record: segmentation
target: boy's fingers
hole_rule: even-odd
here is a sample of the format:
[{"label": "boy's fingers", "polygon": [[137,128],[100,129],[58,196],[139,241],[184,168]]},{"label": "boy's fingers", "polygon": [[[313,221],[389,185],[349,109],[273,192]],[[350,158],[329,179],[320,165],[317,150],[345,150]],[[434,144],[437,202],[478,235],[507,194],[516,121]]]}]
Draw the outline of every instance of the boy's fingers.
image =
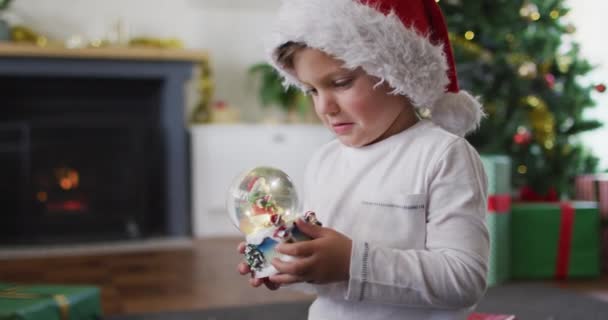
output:
[{"label": "boy's fingers", "polygon": [[320,226],[313,223],[308,223],[305,221],[301,219],[297,219],[296,221],[296,225],[299,230],[306,235],[314,239],[317,238],[321,237],[324,229]]},{"label": "boy's fingers", "polygon": [[314,244],[310,241],[299,241],[301,242],[289,243],[283,243],[277,246],[276,249],[279,253],[285,254],[290,256],[299,257],[304,257],[311,256],[314,252]]},{"label": "boy's fingers", "polygon": [[237,251],[241,254],[244,254],[245,250],[246,244],[245,242],[240,242],[242,243],[239,243],[237,247]]},{"label": "boy's fingers", "polygon": [[296,261],[284,262],[277,258],[274,258],[271,263],[279,273],[286,274],[296,275],[301,276],[308,274],[310,270],[310,259],[299,259]]},{"label": "boy's fingers", "polygon": [[274,291],[275,290],[279,289],[281,285],[278,283],[273,282],[268,278],[264,278],[264,283],[267,288]]},{"label": "boy's fingers", "polygon": [[254,287],[258,287],[264,283],[264,280],[260,278],[250,278],[249,281],[250,285]]},{"label": "boy's fingers", "polygon": [[246,263],[242,262],[240,263],[239,263],[237,268],[238,272],[242,275],[245,275],[251,273],[251,269],[250,268]]},{"label": "boy's fingers", "polygon": [[270,281],[278,285],[287,284],[291,284],[300,282],[304,282],[304,278],[303,278],[299,276],[288,274],[278,274],[270,277]]}]

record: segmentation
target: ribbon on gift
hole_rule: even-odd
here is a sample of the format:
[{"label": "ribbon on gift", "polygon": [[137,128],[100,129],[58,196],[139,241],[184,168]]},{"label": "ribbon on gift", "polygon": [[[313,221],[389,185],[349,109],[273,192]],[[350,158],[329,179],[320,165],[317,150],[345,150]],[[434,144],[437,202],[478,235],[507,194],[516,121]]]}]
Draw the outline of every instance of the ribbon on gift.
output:
[{"label": "ribbon on gift", "polygon": [[0,298],[13,299],[24,299],[26,300],[52,298],[55,301],[59,309],[60,313],[60,320],[69,320],[69,315],[70,303],[68,298],[62,294],[42,294],[36,293],[22,292],[25,287],[15,286],[10,288],[0,289]]},{"label": "ribbon on gift", "polygon": [[523,202],[559,202],[559,197],[557,191],[554,187],[550,187],[545,194],[541,194],[536,192],[533,188],[529,186],[525,186],[520,189],[519,194],[519,200]]},{"label": "ribbon on gift", "polygon": [[568,274],[570,258],[573,229],[575,215],[575,211],[571,204],[567,202],[560,203],[561,215],[559,237],[555,277],[559,280],[567,279],[566,278]]},{"label": "ribbon on gift", "polygon": [[488,196],[488,211],[491,213],[506,213],[510,212],[511,208],[511,196],[508,194],[499,194],[493,195]]}]

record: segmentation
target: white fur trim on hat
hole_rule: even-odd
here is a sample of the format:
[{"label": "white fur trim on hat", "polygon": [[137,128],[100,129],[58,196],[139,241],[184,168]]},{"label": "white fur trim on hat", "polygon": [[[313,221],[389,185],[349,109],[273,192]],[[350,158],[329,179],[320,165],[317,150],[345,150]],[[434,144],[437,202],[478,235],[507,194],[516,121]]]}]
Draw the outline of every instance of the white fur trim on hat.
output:
[{"label": "white fur trim on hat", "polygon": [[464,136],[478,128],[481,120],[485,115],[482,106],[478,100],[465,91],[461,90],[457,93],[446,93],[443,97],[438,100],[432,109],[431,114],[431,120],[436,124],[448,131],[460,136]]},{"label": "white fur trim on hat", "polygon": [[432,109],[438,99],[444,95],[445,89],[450,82],[447,75],[448,65],[442,45],[433,45],[427,36],[419,33],[413,28],[407,28],[395,13],[385,14],[356,0],[285,0],[280,10],[276,30],[268,45],[270,62],[284,77],[286,85],[302,86],[296,78],[276,63],[275,49],[289,41],[304,43],[308,46],[323,51],[344,62],[346,68],[354,69],[360,67],[369,74],[385,81],[394,89],[392,93],[407,96],[415,107],[423,107]]}]

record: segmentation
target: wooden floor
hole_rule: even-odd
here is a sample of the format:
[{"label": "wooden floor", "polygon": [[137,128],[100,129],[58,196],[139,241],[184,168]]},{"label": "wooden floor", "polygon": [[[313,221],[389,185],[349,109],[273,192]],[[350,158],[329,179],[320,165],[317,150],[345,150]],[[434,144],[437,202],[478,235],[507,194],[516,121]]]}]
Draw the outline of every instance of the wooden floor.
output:
[{"label": "wooden floor", "polygon": [[[312,297],[289,291],[272,292],[265,289],[254,289],[249,287],[246,279],[236,272],[236,265],[241,258],[234,250],[240,239],[223,238],[217,239],[192,241],[192,245],[170,249],[148,249],[137,252],[92,254],[38,258],[25,258],[0,260],[0,282],[60,284],[92,284],[102,287],[102,306],[106,315],[140,313],[164,311],[178,311],[218,307],[302,300],[311,300]],[[593,295],[608,302],[608,276],[604,276],[600,279],[579,281],[549,282],[553,285]]]},{"label": "wooden floor", "polygon": [[60,284],[91,284],[100,286],[102,294],[102,307],[106,315],[139,313],[163,311],[178,311],[216,307],[302,300],[312,300],[310,296],[288,291],[272,292],[261,288],[255,289],[248,286],[247,279],[236,272],[236,266],[241,258],[235,250],[240,239],[230,239],[195,240],[191,246],[175,249],[149,250],[137,252],[54,257],[0,260],[0,282]]}]

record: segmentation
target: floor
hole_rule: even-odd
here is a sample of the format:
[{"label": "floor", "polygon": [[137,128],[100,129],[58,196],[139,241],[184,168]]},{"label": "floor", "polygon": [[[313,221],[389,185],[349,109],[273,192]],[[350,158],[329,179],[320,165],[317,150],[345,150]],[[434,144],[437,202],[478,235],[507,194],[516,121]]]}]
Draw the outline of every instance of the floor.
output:
[{"label": "floor", "polygon": [[[101,287],[104,315],[128,314],[167,311],[178,311],[241,305],[309,300],[313,297],[289,291],[272,292],[265,289],[255,289],[248,286],[246,279],[236,272],[236,265],[241,258],[235,250],[240,238],[216,238],[212,239],[191,241],[184,245],[154,248],[149,247],[118,252],[109,249],[87,252],[54,252],[48,257],[11,257],[2,259],[0,253],[0,281],[22,283],[93,284]],[[552,285],[589,294],[608,302],[608,274],[599,279],[558,282],[548,282]]]},{"label": "floor", "polygon": [[84,254],[80,252],[76,255],[66,252],[61,256],[38,258],[14,257],[0,260],[0,282],[60,284],[93,284],[101,287],[103,313],[109,315],[167,311],[173,311],[277,302],[286,302],[313,299],[309,296],[293,292],[272,292],[265,289],[256,289],[249,287],[246,278],[239,275],[235,268],[241,258],[235,250],[240,238],[217,238],[217,239],[192,241],[190,245],[174,246],[170,248],[131,250],[115,253],[109,253],[107,248],[99,253]]}]

